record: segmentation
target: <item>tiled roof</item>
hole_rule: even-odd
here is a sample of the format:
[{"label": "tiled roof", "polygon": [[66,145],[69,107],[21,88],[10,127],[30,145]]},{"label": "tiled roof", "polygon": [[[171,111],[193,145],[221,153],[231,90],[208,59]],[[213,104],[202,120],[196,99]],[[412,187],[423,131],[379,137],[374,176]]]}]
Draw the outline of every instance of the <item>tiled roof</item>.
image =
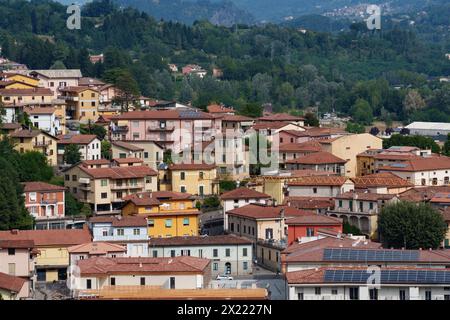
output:
[{"label": "tiled roof", "polygon": [[143,163],[143,160],[138,158],[130,157],[128,158],[114,158],[113,161],[118,163],[118,164],[135,163]]},{"label": "tiled roof", "polygon": [[290,218],[286,220],[286,224],[291,225],[342,225],[342,219],[323,215],[313,214],[309,214],[311,215],[297,216],[299,217]]},{"label": "tiled roof", "polygon": [[445,208],[440,210],[443,216],[444,220],[448,222],[449,220],[450,222],[450,207],[445,207]]},{"label": "tiled roof", "polygon": [[24,107],[23,111],[28,114],[31,115],[45,115],[52,114],[54,113],[56,109],[53,107],[36,107],[32,108],[28,107]]},{"label": "tiled roof", "polygon": [[297,164],[338,164],[336,163],[342,164],[346,164],[347,160],[342,159],[330,153],[325,151],[320,151],[322,152],[316,152],[299,157],[295,159],[287,160],[286,163]]},{"label": "tiled roof", "polygon": [[80,70],[78,69],[47,69],[43,70],[34,70],[30,73],[37,73],[42,75],[48,78],[81,78],[82,74]]},{"label": "tiled roof", "polygon": [[207,111],[210,113],[230,113],[234,112],[234,109],[232,108],[227,108],[227,107],[215,104],[207,106]]},{"label": "tiled roof", "polygon": [[285,197],[284,204],[300,209],[304,209],[308,210],[315,209],[326,209],[328,208],[332,209],[334,208],[335,202],[333,198],[319,197],[313,197],[293,196]]},{"label": "tiled roof", "polygon": [[104,242],[91,242],[69,247],[67,251],[71,254],[78,253],[87,253],[90,255],[104,255],[111,252],[125,252],[128,250],[123,246],[116,244]]},{"label": "tiled roof", "polygon": [[173,164],[169,166],[169,169],[172,170],[211,170],[216,168],[216,165],[212,164],[207,164],[203,163],[197,164],[193,164],[185,163],[187,164],[180,163],[182,164]]},{"label": "tiled roof", "polygon": [[297,143],[291,143],[281,144],[279,147],[279,152],[319,152],[323,149],[322,148],[321,144],[315,141],[307,141],[309,142]]},{"label": "tiled roof", "polygon": [[92,177],[96,179],[102,178],[121,179],[138,178],[142,178],[146,176],[156,176],[157,172],[149,167],[147,166],[135,166],[121,167],[99,168],[87,168],[81,165],[78,167],[87,174]]},{"label": "tiled roof", "polygon": [[93,85],[102,86],[106,84],[102,81],[98,79],[89,77],[83,77],[79,79],[79,86],[88,86]]},{"label": "tiled roof", "polygon": [[344,184],[348,181],[350,181],[350,179],[346,177],[340,176],[306,176],[297,179],[293,181],[288,182],[288,186],[340,186]]},{"label": "tiled roof", "polygon": [[110,143],[114,146],[115,146],[132,151],[143,151],[144,149],[144,148],[133,145],[132,144],[121,141],[114,141]]},{"label": "tiled roof", "polygon": [[24,130],[19,130],[15,131],[10,134],[10,137],[17,138],[32,138],[37,136],[42,133],[44,133],[40,130],[34,129],[33,130],[23,129]]},{"label": "tiled roof", "polygon": [[223,200],[244,199],[267,199],[272,197],[268,195],[255,190],[243,187],[241,187],[224,193],[219,197]]},{"label": "tiled roof", "polygon": [[254,121],[254,119],[252,118],[240,115],[225,115],[222,117],[222,121],[229,122],[243,122]]},{"label": "tiled roof", "polygon": [[290,121],[288,122],[295,121],[303,121],[304,119],[303,117],[290,115],[291,114],[281,113],[277,113],[273,114],[265,116],[258,118],[259,121]]},{"label": "tiled roof", "polygon": [[384,194],[365,192],[357,192],[349,191],[336,196],[335,198],[338,199],[348,199],[346,200],[356,199],[366,201],[374,201],[385,200],[389,200],[395,197],[395,195],[393,194]]},{"label": "tiled roof", "polygon": [[253,125],[252,127],[254,130],[275,129],[279,129],[288,125],[292,125],[291,124],[290,122],[274,121],[275,122],[259,122]]},{"label": "tiled roof", "polygon": [[139,216],[122,216],[118,217],[112,216],[97,216],[89,219],[90,224],[91,223],[110,223],[114,227],[146,227],[147,225],[147,221],[145,217]]},{"label": "tiled roof", "polygon": [[110,163],[111,162],[107,159],[98,159],[94,160],[85,160],[81,162],[81,165],[85,166],[96,165],[109,165]]},{"label": "tiled roof", "polygon": [[156,191],[152,192],[143,192],[130,195],[123,198],[125,200],[129,200],[137,205],[160,205],[163,201],[191,200],[192,195],[188,193],[177,192],[171,191]]},{"label": "tiled roof", "polygon": [[399,198],[400,200],[416,202],[427,201],[434,197],[435,194],[438,193],[450,192],[450,186],[427,186],[425,187],[418,187],[412,188],[399,194]]},{"label": "tiled roof", "polygon": [[88,229],[53,229],[51,230],[20,230],[0,231],[0,240],[33,240],[36,247],[43,246],[67,246],[79,244],[89,242],[91,241],[91,235]]},{"label": "tiled roof", "polygon": [[450,157],[442,156],[434,157],[431,159],[425,157],[404,161],[400,163],[395,163],[388,165],[379,167],[378,170],[397,171],[413,172],[422,171],[449,169],[450,171]]},{"label": "tiled roof", "polygon": [[28,280],[18,277],[10,275],[0,272],[0,289],[6,290],[12,292],[19,293],[22,288],[24,285]]},{"label": "tiled roof", "polygon": [[124,113],[121,115],[111,117],[112,120],[143,120],[147,119],[164,120],[188,120],[215,119],[211,114],[199,111],[191,111],[169,110],[149,110],[147,111],[133,111]]},{"label": "tiled roof", "polygon": [[180,237],[160,238],[151,238],[149,241],[149,246],[191,246],[226,245],[249,244],[253,242],[247,238],[243,237],[239,237],[235,235],[230,234],[230,235],[203,236],[189,236],[185,237],[179,236]]},{"label": "tiled roof", "polygon": [[15,96],[19,95],[24,96],[53,96],[53,92],[50,89],[46,88],[30,88],[28,89],[0,89],[0,95],[3,96]]},{"label": "tiled roof", "polygon": [[27,249],[28,248],[34,248],[35,245],[33,240],[0,240],[0,249],[5,248],[17,248],[15,249],[23,248]]},{"label": "tiled roof", "polygon": [[77,94],[82,92],[85,91],[89,90],[97,92],[99,91],[94,88],[85,86],[68,86],[70,87],[65,87],[59,90],[62,92],[77,93]]},{"label": "tiled roof", "polygon": [[431,203],[450,203],[450,192],[444,192],[440,193],[436,193],[430,200]]},{"label": "tiled roof", "polygon": [[29,192],[48,191],[64,191],[66,187],[54,185],[43,182],[26,182],[24,183],[23,184],[24,188],[24,192]]},{"label": "tiled roof", "polygon": [[96,135],[82,134],[78,134],[74,135],[60,135],[56,137],[59,139],[58,144],[77,144],[86,145],[90,143],[95,139],[98,137]]},{"label": "tiled roof", "polygon": [[209,268],[210,260],[206,259],[188,256],[177,256],[179,257],[167,258],[113,258],[97,257],[78,261],[78,265],[81,275],[129,274],[150,274],[169,273],[173,274],[180,273],[203,274]]},{"label": "tiled roof", "polygon": [[3,129],[12,130],[21,128],[21,124],[17,123],[4,123],[0,124],[0,129]]},{"label": "tiled roof", "polygon": [[227,210],[227,214],[230,214],[244,217],[252,219],[280,219],[284,210],[284,217],[292,217],[305,215],[309,215],[314,214],[310,211],[307,211],[285,206],[273,206],[258,204],[251,204],[228,211]]},{"label": "tiled roof", "polygon": [[290,130],[282,131],[296,136],[303,137],[319,137],[335,135],[348,135],[349,133],[342,129],[338,128],[334,128],[314,127],[305,127],[306,131],[296,131]]},{"label": "tiled roof", "polygon": [[389,188],[408,187],[413,187],[413,184],[402,178],[390,172],[383,172],[381,173],[377,173],[370,175],[352,178],[352,180],[355,184],[355,188],[383,187],[385,186]]}]

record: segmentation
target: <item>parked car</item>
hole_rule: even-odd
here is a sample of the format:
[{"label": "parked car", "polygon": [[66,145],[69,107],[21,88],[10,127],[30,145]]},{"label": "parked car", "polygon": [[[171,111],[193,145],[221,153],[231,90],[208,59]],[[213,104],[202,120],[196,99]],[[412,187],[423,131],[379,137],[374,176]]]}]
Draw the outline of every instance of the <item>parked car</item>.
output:
[{"label": "parked car", "polygon": [[216,279],[217,280],[233,280],[233,277],[228,275],[218,275]]}]

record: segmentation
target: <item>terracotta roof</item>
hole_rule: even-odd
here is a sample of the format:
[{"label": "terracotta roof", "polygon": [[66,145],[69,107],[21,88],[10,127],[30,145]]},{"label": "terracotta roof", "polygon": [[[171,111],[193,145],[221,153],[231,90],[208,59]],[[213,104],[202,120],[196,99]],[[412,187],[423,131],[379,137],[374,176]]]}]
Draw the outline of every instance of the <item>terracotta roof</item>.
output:
[{"label": "terracotta roof", "polygon": [[395,197],[397,196],[393,194],[384,194],[365,192],[359,192],[349,191],[336,196],[335,198],[338,199],[356,199],[366,201],[390,200]]},{"label": "terracotta roof", "polygon": [[281,144],[279,147],[279,152],[319,152],[323,149],[322,148],[321,144],[315,141],[307,141],[309,142],[297,143],[291,143]]},{"label": "terracotta roof", "polygon": [[174,237],[166,238],[151,238],[149,241],[149,246],[197,246],[220,245],[231,245],[248,244],[252,244],[252,241],[247,238],[243,237],[239,237],[235,235],[230,234],[230,235],[203,236]]},{"label": "terracotta roof", "polygon": [[297,179],[293,181],[288,181],[288,186],[340,186],[351,180],[349,178],[341,176],[306,176]]},{"label": "terracotta roof", "polygon": [[82,134],[79,134],[75,135],[60,135],[56,137],[59,139],[58,144],[77,144],[86,145],[90,143],[95,139],[97,139],[97,135]]},{"label": "terracotta roof", "polygon": [[24,285],[28,280],[18,277],[9,275],[5,273],[0,272],[0,289],[6,290],[12,292],[19,293],[20,291]]},{"label": "terracotta roof", "polygon": [[114,141],[110,143],[114,146],[115,146],[132,151],[143,151],[144,149],[144,148],[133,145],[132,144],[121,141]]},{"label": "terracotta roof", "polygon": [[111,252],[125,252],[127,251],[126,247],[116,244],[104,242],[91,242],[69,247],[67,251],[71,254],[78,253],[86,253],[90,255],[104,255]]},{"label": "terracotta roof", "polygon": [[97,216],[89,219],[90,224],[91,223],[110,223],[114,227],[146,227],[147,225],[147,221],[145,217],[141,216],[122,216],[118,217],[112,216]]},{"label": "terracotta roof", "polygon": [[229,122],[243,122],[254,121],[255,119],[248,117],[240,115],[225,115],[222,117],[222,121]]},{"label": "terracotta roof", "polygon": [[445,192],[441,193],[436,193],[430,200],[431,203],[450,203],[450,192]]},{"label": "terracotta roof", "polygon": [[156,191],[154,192],[143,192],[130,195],[123,198],[123,200],[128,200],[132,202],[136,205],[160,205],[163,201],[191,200],[192,195],[188,193],[177,192],[171,191]]},{"label": "terracotta roof", "polygon": [[224,193],[219,197],[223,200],[244,199],[267,199],[271,198],[271,196],[257,191],[255,190],[243,187],[241,187]]},{"label": "terracotta roof", "polygon": [[316,209],[334,209],[335,203],[334,198],[318,197],[313,197],[293,196],[285,197],[284,204],[290,206],[300,209],[305,209],[309,210]]},{"label": "terracotta roof", "polygon": [[291,114],[281,113],[276,113],[274,114],[273,114],[265,116],[258,118],[259,121],[301,121],[305,120],[303,117],[290,115]]},{"label": "terracotta roof", "polygon": [[68,86],[70,87],[65,87],[60,89],[61,92],[77,93],[77,94],[82,92],[84,91],[91,90],[97,92],[99,91],[91,87],[83,86]]},{"label": "terracotta roof", "polygon": [[274,130],[275,129],[279,129],[288,125],[293,125],[289,122],[273,121],[275,122],[259,122],[253,125],[252,128],[255,130],[259,130],[270,129]]},{"label": "terracotta roof", "polygon": [[54,138],[57,139],[56,137],[50,135],[43,131],[35,129],[30,130],[26,129],[21,129],[23,130],[18,130],[11,133],[10,136],[10,137],[17,138],[32,138],[37,136],[40,134],[44,134],[46,135]]},{"label": "terracotta roof", "polygon": [[78,167],[87,174],[92,177],[96,179],[102,178],[121,179],[138,178],[142,178],[146,176],[156,176],[157,172],[149,167],[147,166],[135,166],[121,167],[99,168],[87,168],[81,165]]},{"label": "terracotta roof", "polygon": [[309,214],[311,215],[297,216],[299,217],[290,218],[286,220],[286,224],[291,225],[342,225],[342,219],[333,217],[325,216],[327,215]]},{"label": "terracotta roof", "polygon": [[444,209],[440,209],[441,212],[445,221],[450,221],[450,207],[445,207]]},{"label": "terracotta roof", "polygon": [[66,187],[54,185],[43,182],[26,182],[24,183],[23,184],[24,188],[24,192],[33,192],[44,191],[42,192],[49,191],[65,191]]},{"label": "terracotta roof", "polygon": [[4,123],[0,124],[0,129],[12,130],[21,128],[22,127],[21,124],[17,123]]},{"label": "terracotta roof", "polygon": [[428,201],[432,198],[433,198],[436,193],[450,192],[450,186],[427,186],[425,187],[418,187],[412,188],[399,194],[399,198],[400,200],[416,202]]},{"label": "terracotta roof", "polygon": [[342,159],[328,152],[322,151],[320,152],[316,152],[299,157],[295,159],[287,160],[286,163],[299,164],[329,164],[329,163],[333,164],[337,163],[344,164],[348,161],[343,159]]},{"label": "terracotta roof", "polygon": [[31,115],[36,115],[45,114],[45,115],[54,113],[56,109],[53,107],[36,107],[32,108],[28,107],[24,107],[23,111],[28,114]]},{"label": "terracotta roof", "polygon": [[169,166],[169,169],[172,170],[211,170],[216,168],[217,166],[213,164],[207,164],[203,163],[197,164],[186,164],[180,163],[182,164],[173,164]]},{"label": "terracotta roof", "polygon": [[282,131],[300,137],[319,137],[335,135],[348,135],[349,133],[344,130],[340,128],[335,128],[315,127],[303,127],[307,130],[303,131],[285,130]]},{"label": "terracotta roof", "polygon": [[313,212],[309,211],[302,210],[291,207],[283,206],[273,206],[258,204],[255,203],[227,211],[227,214],[230,214],[244,217],[252,219],[280,219],[281,217],[282,211],[284,211],[284,217],[291,217],[314,214]]},{"label": "terracotta roof", "polygon": [[208,113],[203,112],[199,111],[191,111],[169,110],[150,110],[146,111],[132,111],[121,114],[123,115],[112,116],[111,119],[114,120],[135,120],[152,119],[173,120],[180,120],[182,119],[187,120],[214,119],[214,117]]},{"label": "terracotta roof", "polygon": [[3,96],[53,96],[53,92],[50,89],[46,88],[31,88],[27,89],[0,89],[0,95]]},{"label": "terracotta roof", "polygon": [[128,158],[116,158],[112,159],[113,161],[118,163],[118,164],[135,163],[143,163],[143,160],[138,158],[130,157]]},{"label": "terracotta roof", "polygon": [[402,178],[390,172],[383,172],[381,173],[377,173],[370,175],[352,178],[352,180],[355,184],[355,188],[383,187],[385,186],[389,188],[409,187],[413,187],[413,184]]},{"label": "terracotta roof", "polygon": [[35,245],[33,240],[0,240],[0,249],[5,248],[15,248],[20,249],[18,248],[25,249],[34,248]]},{"label": "terracotta roof", "polygon": [[395,163],[384,166],[379,167],[378,170],[397,171],[415,172],[420,171],[426,171],[444,169],[450,169],[450,158],[445,156],[440,156],[438,157],[434,157],[431,159],[424,157],[409,160],[399,163]]},{"label": "terracotta roof", "polygon": [[50,230],[20,230],[0,231],[0,240],[33,240],[36,247],[45,246],[55,246],[59,245],[63,246],[67,246],[79,244],[89,242],[91,241],[91,235],[88,229],[54,229]]},{"label": "terracotta roof", "polygon": [[111,162],[107,159],[98,159],[94,160],[85,160],[81,162],[81,165],[85,166],[96,165],[109,165],[110,163]]},{"label": "terracotta roof", "polygon": [[207,111],[210,113],[229,113],[234,112],[234,109],[232,108],[227,108],[227,107],[215,104],[207,106]]},{"label": "terracotta roof", "polygon": [[402,160],[419,159],[423,157],[421,157],[410,153],[396,152],[383,152],[373,155],[373,158],[379,160]]},{"label": "terracotta roof", "polygon": [[79,79],[79,86],[88,86],[93,85],[102,86],[106,84],[102,81],[98,79],[89,77],[83,77]]},{"label": "terracotta roof", "polygon": [[81,275],[130,274],[150,274],[169,273],[173,274],[180,273],[202,274],[208,271],[210,260],[206,259],[188,256],[177,256],[179,257],[167,258],[129,258],[115,258],[97,257],[78,261],[78,265]]}]

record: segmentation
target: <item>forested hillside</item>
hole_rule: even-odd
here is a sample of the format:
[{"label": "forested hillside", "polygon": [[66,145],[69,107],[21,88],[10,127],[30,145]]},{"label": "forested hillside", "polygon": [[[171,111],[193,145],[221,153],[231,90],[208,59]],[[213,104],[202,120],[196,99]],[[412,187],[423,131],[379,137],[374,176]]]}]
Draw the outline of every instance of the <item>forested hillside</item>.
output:
[{"label": "forested hillside", "polygon": [[[133,9],[119,9],[107,0],[86,5],[83,10],[81,30],[68,30],[65,26],[67,15],[65,6],[49,1],[0,0],[0,40],[4,56],[26,64],[31,68],[48,68],[62,63],[68,68],[81,68],[84,74],[109,79],[118,69],[131,73],[143,95],[161,99],[176,99],[202,108],[211,102],[221,102],[232,105],[243,112],[257,108],[264,103],[272,103],[276,110],[301,110],[307,107],[318,106],[321,112],[333,110],[352,115],[357,122],[370,123],[374,117],[383,120],[410,120],[414,119],[450,121],[450,85],[433,79],[450,75],[450,60],[445,58],[445,53],[450,52],[450,46],[443,44],[436,45],[420,39],[413,30],[395,29],[378,33],[369,32],[363,23],[352,25],[348,31],[336,34],[309,32],[303,33],[294,28],[286,28],[278,25],[218,27],[204,21],[196,22],[191,26],[170,22],[162,22]],[[197,63],[209,70],[216,66],[223,70],[225,76],[219,81],[208,76],[203,79],[175,77],[168,70],[167,63],[174,63],[180,66],[190,63]],[[93,65],[89,62],[88,54],[105,53],[105,63]]]}]

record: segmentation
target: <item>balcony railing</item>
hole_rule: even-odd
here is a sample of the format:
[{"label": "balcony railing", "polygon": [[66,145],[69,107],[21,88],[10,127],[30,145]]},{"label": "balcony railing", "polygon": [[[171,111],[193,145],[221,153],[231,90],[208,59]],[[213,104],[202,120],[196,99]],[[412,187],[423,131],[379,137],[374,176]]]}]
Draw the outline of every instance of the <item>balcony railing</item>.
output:
[{"label": "balcony railing", "polygon": [[129,128],[128,126],[117,126],[112,129],[113,134],[114,133],[123,133],[128,132]]},{"label": "balcony railing", "polygon": [[142,184],[123,184],[121,185],[111,185],[111,190],[119,190],[136,189],[143,189],[144,187],[144,185]]},{"label": "balcony railing", "polygon": [[52,140],[48,140],[44,141],[34,141],[33,144],[34,147],[46,147],[50,145],[51,141]]},{"label": "balcony railing", "polygon": [[150,132],[157,131],[173,131],[175,130],[175,126],[173,125],[167,125],[163,127],[159,126],[150,126],[146,129]]}]

